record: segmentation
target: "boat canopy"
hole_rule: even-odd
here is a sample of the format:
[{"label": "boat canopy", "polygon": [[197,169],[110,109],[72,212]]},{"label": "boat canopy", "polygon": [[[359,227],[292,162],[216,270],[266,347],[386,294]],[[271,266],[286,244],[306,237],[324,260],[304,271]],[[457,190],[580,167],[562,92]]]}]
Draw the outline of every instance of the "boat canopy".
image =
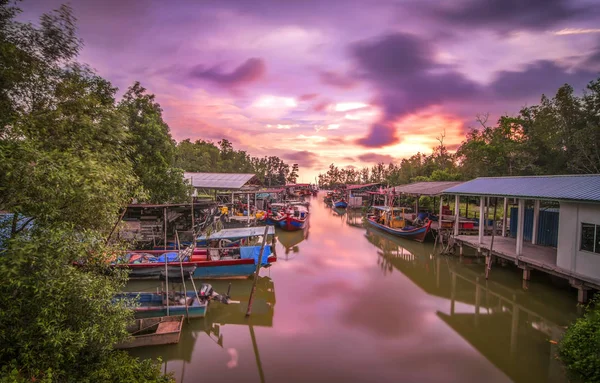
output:
[{"label": "boat canopy", "polygon": [[[236,239],[257,236],[263,235],[265,230],[263,226],[257,227],[237,228],[227,229],[223,229],[215,233],[212,233],[207,239],[206,235],[202,235],[197,237],[198,241],[208,240],[229,239]],[[269,226],[267,235],[275,234],[275,230],[273,226]]]}]

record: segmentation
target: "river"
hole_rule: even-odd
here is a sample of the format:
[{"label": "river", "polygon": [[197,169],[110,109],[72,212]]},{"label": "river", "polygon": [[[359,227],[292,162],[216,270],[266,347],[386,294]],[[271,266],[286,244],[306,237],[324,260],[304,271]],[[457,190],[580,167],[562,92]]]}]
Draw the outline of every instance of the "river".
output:
[{"label": "river", "polygon": [[[564,372],[555,357],[558,348],[552,341],[558,340],[565,326],[577,317],[576,295],[559,280],[535,273],[526,290],[522,284],[521,273],[512,266],[493,266],[488,282],[484,276],[484,267],[478,258],[433,256],[433,243],[421,244],[394,238],[373,229],[364,229],[359,212],[339,212],[325,206],[321,195],[311,200],[310,227],[304,232],[288,233],[279,231],[277,248],[278,260],[270,269],[262,269],[251,318],[244,317],[252,281],[232,280],[231,297],[243,303],[226,306],[218,303],[211,304],[207,317],[185,323],[179,344],[131,351],[139,357],[162,357],[165,371],[173,373],[178,382],[535,382],[565,382]],[[153,290],[159,282],[130,282],[128,290]],[[215,291],[226,292],[229,281],[212,281]]]}]

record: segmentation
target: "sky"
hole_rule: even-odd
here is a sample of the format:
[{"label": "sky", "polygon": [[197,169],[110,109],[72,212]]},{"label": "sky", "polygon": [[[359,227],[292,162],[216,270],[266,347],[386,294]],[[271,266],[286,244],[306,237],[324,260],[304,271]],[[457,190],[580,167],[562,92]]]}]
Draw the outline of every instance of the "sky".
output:
[{"label": "sky", "polygon": [[[553,95],[562,84],[569,83],[580,94],[588,82],[600,77],[600,7],[597,1],[537,0],[468,0],[462,1],[394,0],[183,0],[72,0],[70,4],[78,20],[79,34],[85,43],[80,58],[123,92],[136,80],[157,97],[174,139],[228,140],[253,156],[276,155],[288,162],[300,164],[300,182],[314,182],[315,176],[333,163],[342,168],[370,166],[378,162],[398,161],[418,152],[429,153],[443,135],[444,144],[455,151],[471,128],[477,127],[475,116],[489,113],[489,125],[502,115],[516,115],[521,107],[538,103],[542,94]],[[61,4],[61,0],[25,0],[18,5],[24,10],[21,18],[32,21]]]}]

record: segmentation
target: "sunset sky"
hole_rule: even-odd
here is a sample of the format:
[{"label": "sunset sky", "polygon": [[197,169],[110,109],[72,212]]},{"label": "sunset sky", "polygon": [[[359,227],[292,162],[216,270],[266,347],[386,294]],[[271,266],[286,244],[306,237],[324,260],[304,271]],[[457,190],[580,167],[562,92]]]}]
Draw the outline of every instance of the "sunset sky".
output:
[{"label": "sunset sky", "polygon": [[[309,182],[330,164],[359,167],[407,157],[419,151],[428,153],[445,130],[445,144],[455,150],[470,127],[475,127],[474,115],[490,112],[492,123],[501,114],[516,114],[521,106],[537,103],[542,93],[552,94],[566,81],[579,91],[600,74],[600,7],[597,0],[583,1],[545,0],[470,0],[464,1],[244,0],[180,1],[74,0],[70,2],[78,21],[79,33],[85,45],[80,58],[120,89],[119,95],[136,80],[156,95],[175,139],[228,139],[254,156],[277,155],[288,162],[301,164],[300,181]],[[40,14],[59,7],[61,0],[26,0],[18,5],[24,10],[22,19],[35,21]]]}]

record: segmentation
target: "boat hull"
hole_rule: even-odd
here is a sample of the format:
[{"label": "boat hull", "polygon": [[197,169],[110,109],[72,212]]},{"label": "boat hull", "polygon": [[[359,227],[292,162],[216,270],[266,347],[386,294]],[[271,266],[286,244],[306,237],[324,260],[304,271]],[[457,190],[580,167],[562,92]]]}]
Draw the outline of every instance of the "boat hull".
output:
[{"label": "boat hull", "polygon": [[431,223],[430,222],[426,225],[422,227],[417,228],[410,230],[404,230],[391,228],[380,224],[371,219],[367,219],[367,222],[372,226],[379,229],[396,236],[399,237],[412,240],[419,242],[423,242],[429,232]]},{"label": "boat hull", "polygon": [[161,317],[140,319],[136,319],[135,324],[128,327],[128,331],[133,334],[142,332],[145,329],[156,327],[155,331],[144,335],[133,335],[125,341],[114,346],[117,349],[124,349],[171,344],[179,343],[183,320],[183,316],[169,316],[167,317]]},{"label": "boat hull", "polygon": [[298,219],[291,217],[289,217],[283,221],[280,227],[284,230],[287,231],[296,231],[303,230],[306,226],[306,220],[309,218],[302,219]]},{"label": "boat hull", "polygon": [[[213,279],[236,278],[247,278],[254,274],[256,269],[256,264],[254,259],[231,259],[233,260],[201,261],[182,262],[181,265],[177,262],[175,264],[170,263],[168,267],[173,269],[169,271],[169,277],[181,277],[181,271],[180,267],[184,267],[184,275],[189,275],[190,270],[194,270],[192,275],[194,279]],[[164,264],[119,264],[118,267],[127,268],[130,270],[130,279],[145,279],[158,278],[155,276],[164,274]],[[262,267],[268,266],[277,260],[276,256],[270,255],[267,259],[267,265],[263,265]]]},{"label": "boat hull", "polygon": [[119,298],[133,299],[140,305],[133,308],[136,317],[141,318],[156,317],[174,315],[189,315],[190,318],[197,318],[204,317],[206,314],[208,306],[208,302],[199,302],[195,297],[196,292],[186,292],[187,297],[194,298],[194,302],[186,308],[186,305],[182,304],[166,306],[163,301],[163,294],[144,292],[128,292],[119,294]]},{"label": "boat hull", "polygon": [[348,204],[347,202],[343,201],[337,201],[333,203],[333,206],[336,208],[347,208]]}]

